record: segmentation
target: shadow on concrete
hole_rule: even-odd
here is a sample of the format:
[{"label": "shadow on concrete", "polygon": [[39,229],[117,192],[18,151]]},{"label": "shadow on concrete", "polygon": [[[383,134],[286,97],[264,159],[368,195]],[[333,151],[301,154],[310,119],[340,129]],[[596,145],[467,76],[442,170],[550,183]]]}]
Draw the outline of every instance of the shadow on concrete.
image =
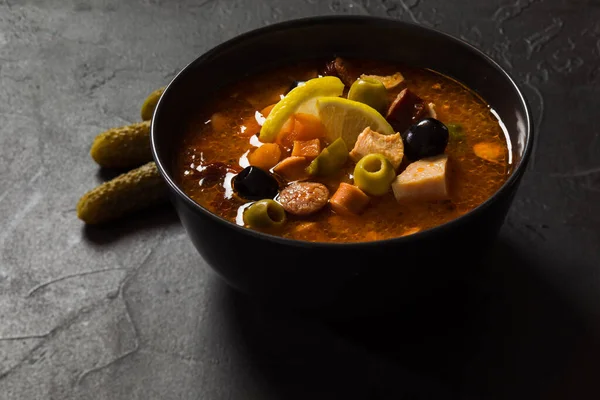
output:
[{"label": "shadow on concrete", "polygon": [[83,235],[86,240],[95,244],[100,245],[111,243],[119,240],[124,237],[139,231],[156,230],[158,231],[165,227],[180,223],[177,214],[169,202],[140,211],[119,219],[100,225],[84,225],[83,230]]},{"label": "shadow on concrete", "polygon": [[[532,268],[524,247],[500,238],[487,258],[472,269],[476,272],[463,281],[393,312],[356,318],[339,318],[329,311],[326,315],[311,315],[291,311],[281,304],[263,304],[231,290],[225,310],[237,341],[242,343],[253,367],[281,398],[292,399],[298,398],[393,399],[403,398],[426,399],[534,399],[591,399],[600,397],[600,384],[596,383],[596,372],[600,370],[600,344],[597,320],[577,309],[567,296]],[[544,262],[559,264],[566,262],[554,255]]]}]

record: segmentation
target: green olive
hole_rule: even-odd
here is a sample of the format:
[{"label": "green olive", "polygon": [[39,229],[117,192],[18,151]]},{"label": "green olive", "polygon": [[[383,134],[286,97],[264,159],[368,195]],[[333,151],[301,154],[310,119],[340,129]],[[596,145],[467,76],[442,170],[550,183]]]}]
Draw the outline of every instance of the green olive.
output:
[{"label": "green olive", "polygon": [[365,156],[359,160],[354,169],[354,182],[356,186],[365,192],[371,195],[378,196],[387,193],[393,180],[395,179],[396,175],[394,168],[390,161],[381,154],[373,153]]},{"label": "green olive", "polygon": [[251,204],[244,212],[243,217],[245,224],[252,228],[260,229],[264,229],[281,227],[286,221],[286,214],[284,209],[280,204],[273,200],[269,199],[264,199]]},{"label": "green olive", "polygon": [[383,83],[378,80],[371,78],[358,78],[351,86],[348,95],[348,99],[360,102],[370,106],[383,114],[387,110],[388,104],[388,95],[387,90],[383,84]]}]

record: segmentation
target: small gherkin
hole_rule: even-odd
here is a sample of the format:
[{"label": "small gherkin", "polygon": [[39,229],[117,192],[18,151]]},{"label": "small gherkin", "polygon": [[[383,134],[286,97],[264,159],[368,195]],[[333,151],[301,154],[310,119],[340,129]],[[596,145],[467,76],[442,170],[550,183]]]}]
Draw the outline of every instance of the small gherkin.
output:
[{"label": "small gherkin", "polygon": [[168,200],[166,185],[154,161],[120,175],[109,181],[105,182],[84,194],[80,199],[77,205],[77,217],[88,224],[101,224],[151,206],[160,204]]},{"label": "small gherkin", "polygon": [[139,123],[113,128],[99,134],[95,138],[90,150],[90,155],[100,166],[108,168],[130,168],[137,167],[152,160],[150,141],[150,121],[144,121]]},{"label": "small gherkin", "polygon": [[140,111],[140,114],[143,121],[151,120],[158,102],[165,88],[162,87],[157,89],[148,95],[143,104]]}]

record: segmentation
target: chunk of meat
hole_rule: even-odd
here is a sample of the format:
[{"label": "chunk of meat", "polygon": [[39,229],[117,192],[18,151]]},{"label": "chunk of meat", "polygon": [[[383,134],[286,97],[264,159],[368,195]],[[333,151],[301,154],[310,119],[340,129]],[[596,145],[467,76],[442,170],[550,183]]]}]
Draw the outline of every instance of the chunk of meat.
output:
[{"label": "chunk of meat", "polygon": [[296,182],[291,184],[280,192],[278,200],[286,211],[293,215],[304,216],[312,214],[320,210],[327,204],[329,196],[329,191],[325,185],[313,182]]},{"label": "chunk of meat", "polygon": [[382,135],[368,127],[367,126],[359,135],[353,149],[349,154],[350,158],[355,162],[357,162],[363,157],[369,154],[376,153],[384,155],[392,164],[395,170],[399,167],[402,161],[404,154],[404,148],[403,141],[399,133],[391,135]]},{"label": "chunk of meat", "polygon": [[363,67],[360,62],[347,60],[340,57],[336,57],[335,59],[327,64],[325,68],[324,75],[328,75],[335,76],[339,77],[342,82],[349,88],[365,71]]},{"label": "chunk of meat", "polygon": [[351,214],[356,215],[361,213],[368,204],[370,200],[369,196],[365,194],[362,190],[355,186],[347,183],[342,182],[330,200],[330,205],[333,211],[342,215],[347,215]]},{"label": "chunk of meat", "polygon": [[481,142],[473,145],[473,150],[476,156],[490,162],[498,163],[504,155],[504,149],[500,144],[491,142]]},{"label": "chunk of meat", "polygon": [[273,169],[273,173],[274,172],[282,177],[288,181],[297,181],[304,180],[308,179],[309,175],[307,168],[310,162],[311,161],[304,157],[295,156],[291,156],[293,157],[288,157],[279,162]]},{"label": "chunk of meat", "polygon": [[374,79],[379,81],[383,84],[386,89],[394,89],[405,81],[404,76],[399,72],[397,72],[392,75],[383,76],[377,75],[373,75],[361,74],[360,78],[369,78]]},{"label": "chunk of meat", "polygon": [[361,73],[353,64],[345,60],[340,57],[336,57],[333,64],[336,74],[345,85],[349,87],[357,80]]},{"label": "chunk of meat", "polygon": [[395,131],[402,133],[413,124],[427,117],[431,116],[430,109],[423,99],[407,88],[404,88],[397,96],[388,109],[386,116],[386,118]]},{"label": "chunk of meat", "polygon": [[299,141],[294,141],[292,153],[291,154],[292,156],[305,157],[308,159],[313,159],[318,156],[321,151],[321,145],[319,139],[311,139],[313,140]]},{"label": "chunk of meat", "polygon": [[398,202],[420,201],[441,200],[449,198],[449,192],[447,174],[448,155],[444,154],[438,156],[422,159],[409,164],[403,172],[396,177],[392,184],[392,189],[395,197]]}]

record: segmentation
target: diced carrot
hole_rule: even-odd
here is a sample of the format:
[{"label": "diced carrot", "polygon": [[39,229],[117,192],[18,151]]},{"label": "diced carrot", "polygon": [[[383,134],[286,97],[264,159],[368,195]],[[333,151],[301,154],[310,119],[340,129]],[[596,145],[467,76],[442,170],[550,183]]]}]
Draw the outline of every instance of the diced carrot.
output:
[{"label": "diced carrot", "polygon": [[243,118],[242,122],[239,127],[239,135],[245,137],[250,137],[256,134],[260,131],[260,127],[256,119],[253,114],[253,116]]},{"label": "diced carrot", "polygon": [[281,128],[276,139],[276,142],[286,148],[291,149],[293,146],[293,142],[295,139],[295,133],[294,129],[295,125],[295,116],[291,116]]},{"label": "diced carrot", "polygon": [[295,123],[294,130],[296,134],[295,140],[309,140],[324,137],[326,133],[325,127],[324,126],[319,118],[311,114],[301,113],[294,114],[295,119]]},{"label": "diced carrot", "polygon": [[475,155],[487,161],[493,162],[497,162],[503,157],[504,153],[504,149],[500,144],[491,142],[481,142],[474,145],[473,148]]},{"label": "diced carrot", "polygon": [[214,131],[218,133],[223,132],[227,130],[229,126],[230,119],[222,113],[219,112],[215,113],[211,116],[211,125]]},{"label": "diced carrot", "polygon": [[275,166],[279,161],[281,157],[281,150],[278,144],[272,143],[266,143],[252,152],[248,156],[248,161],[250,165],[258,167],[263,169],[268,170]]},{"label": "diced carrot", "polygon": [[310,161],[304,157],[293,156],[284,159],[276,165],[273,169],[273,171],[282,177],[289,181],[296,181],[308,179],[309,175],[306,169]]},{"label": "diced carrot", "polygon": [[273,108],[277,103],[274,103],[262,109],[260,112],[263,116],[263,117],[267,118],[270,113],[271,112]]},{"label": "diced carrot", "polygon": [[313,159],[319,155],[321,151],[321,146],[319,138],[305,141],[294,141],[293,148],[291,155],[294,156],[305,157],[309,159]]},{"label": "diced carrot", "polygon": [[332,210],[341,215],[360,214],[368,204],[370,200],[369,196],[356,186],[342,182],[330,200],[330,205]]}]

